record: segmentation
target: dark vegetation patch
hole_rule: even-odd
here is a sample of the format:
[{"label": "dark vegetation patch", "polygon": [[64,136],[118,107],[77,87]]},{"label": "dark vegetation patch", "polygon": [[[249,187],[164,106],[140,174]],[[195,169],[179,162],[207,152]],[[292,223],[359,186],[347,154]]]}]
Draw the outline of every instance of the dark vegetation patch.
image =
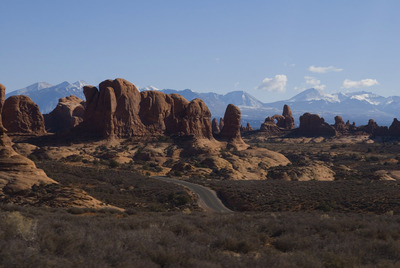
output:
[{"label": "dark vegetation patch", "polygon": [[189,215],[171,212],[167,213],[142,213],[133,215],[112,211],[92,211],[86,214],[77,214],[69,210],[10,206],[0,205],[0,267],[7,267],[243,267],[398,267],[400,260],[400,216],[381,216],[357,214],[290,213],[249,213],[215,214],[194,213]]},{"label": "dark vegetation patch", "polygon": [[209,182],[211,187],[216,190],[218,194],[227,206],[236,211],[264,211],[269,212],[292,211],[328,211],[383,214],[388,213],[400,214],[400,182],[367,180],[359,181],[335,181],[331,182],[313,181],[303,182],[295,181],[265,180],[263,181],[215,181]]},{"label": "dark vegetation patch", "polygon": [[192,210],[198,208],[194,199],[183,187],[170,183],[163,182],[143,175],[135,171],[112,168],[106,168],[102,166],[93,167],[87,166],[71,165],[54,161],[41,161],[36,163],[38,167],[44,170],[49,177],[59,182],[61,186],[76,187],[81,188],[97,199],[107,204],[113,205],[118,207],[132,210],[151,211],[158,211],[181,210],[188,208]]}]

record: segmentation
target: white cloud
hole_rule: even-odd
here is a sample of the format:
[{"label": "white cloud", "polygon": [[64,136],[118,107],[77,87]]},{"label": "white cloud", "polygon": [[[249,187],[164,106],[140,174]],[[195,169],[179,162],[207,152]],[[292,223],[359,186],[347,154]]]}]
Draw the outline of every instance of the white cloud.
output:
[{"label": "white cloud", "polygon": [[326,85],[321,84],[321,81],[314,77],[306,76],[304,77],[306,85],[311,85],[313,88],[322,90],[325,89]]},{"label": "white cloud", "polygon": [[257,89],[272,92],[285,92],[286,88],[287,78],[287,76],[283,74],[278,74],[280,75],[275,75],[275,77],[273,78],[265,78],[262,82],[257,88]]},{"label": "white cloud", "polygon": [[355,88],[370,87],[376,85],[380,84],[379,83],[376,79],[365,79],[358,81],[354,81],[347,79],[345,79],[343,83],[343,87],[347,89],[351,88]]},{"label": "white cloud", "polygon": [[308,70],[311,72],[318,73],[322,73],[335,72],[339,72],[343,71],[343,69],[334,67],[334,66],[321,67],[317,67],[312,65],[313,66],[310,66]]}]

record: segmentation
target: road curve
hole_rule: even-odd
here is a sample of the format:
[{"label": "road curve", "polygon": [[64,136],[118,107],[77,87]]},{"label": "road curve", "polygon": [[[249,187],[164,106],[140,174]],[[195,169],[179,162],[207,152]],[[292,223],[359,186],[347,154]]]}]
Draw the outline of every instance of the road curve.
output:
[{"label": "road curve", "polygon": [[173,183],[184,186],[188,188],[195,193],[198,197],[198,203],[200,207],[207,211],[212,212],[227,213],[231,213],[232,211],[223,205],[220,199],[217,197],[216,192],[206,187],[196,184],[168,177],[160,176],[153,176],[152,178],[158,179],[167,182]]}]

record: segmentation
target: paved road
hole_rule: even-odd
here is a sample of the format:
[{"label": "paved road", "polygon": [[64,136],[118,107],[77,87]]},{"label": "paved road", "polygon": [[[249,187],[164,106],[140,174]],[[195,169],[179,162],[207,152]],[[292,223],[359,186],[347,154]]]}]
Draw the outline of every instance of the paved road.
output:
[{"label": "paved road", "polygon": [[214,191],[206,187],[196,184],[180,180],[167,177],[159,176],[153,176],[153,178],[158,179],[163,181],[177,184],[182,185],[188,188],[192,191],[197,194],[199,202],[199,206],[207,211],[212,212],[229,213],[233,211],[224,206],[220,199],[219,199]]}]

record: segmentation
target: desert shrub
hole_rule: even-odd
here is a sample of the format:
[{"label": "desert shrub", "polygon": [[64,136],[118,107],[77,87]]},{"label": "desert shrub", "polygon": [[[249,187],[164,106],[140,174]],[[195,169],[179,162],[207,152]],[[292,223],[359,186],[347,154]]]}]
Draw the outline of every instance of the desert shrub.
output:
[{"label": "desert shrub", "polygon": [[79,155],[73,154],[74,155],[70,155],[66,157],[62,158],[62,161],[73,162],[81,162],[83,159],[83,157]]},{"label": "desert shrub", "polygon": [[116,160],[112,159],[110,160],[109,160],[108,164],[110,168],[116,168],[120,166],[120,165]]},{"label": "desert shrub", "polygon": [[331,145],[330,149],[333,150],[334,149],[338,149],[339,147],[339,145],[338,144],[334,144],[332,145]]},{"label": "desert shrub", "polygon": [[183,175],[181,171],[176,170],[173,172],[173,176],[179,177],[183,177],[181,176]]},{"label": "desert shrub", "polygon": [[[382,216],[353,214],[289,213],[242,213],[220,214],[194,213],[187,215],[181,213],[167,212],[127,213],[90,210],[90,214],[73,214],[63,209],[51,209],[10,206],[0,205],[0,267],[72,267],[128,267],[133,265],[137,267],[397,267],[399,252],[399,216]],[[28,234],[35,233],[27,239],[20,235],[20,229]],[[22,224],[24,228],[17,227]]]},{"label": "desert shrub", "polygon": [[231,238],[224,238],[226,239],[218,240],[214,241],[211,246],[217,248],[224,250],[227,250],[239,253],[243,253],[245,254],[255,249],[255,247],[248,241],[238,240]]},{"label": "desert shrub", "polygon": [[6,235],[12,237],[19,237],[26,241],[32,241],[36,239],[37,231],[37,220],[27,217],[23,216],[20,212],[16,211],[12,211],[14,212],[9,212],[2,215],[1,219],[2,223],[2,230],[3,234],[1,235]]},{"label": "desert shrub", "polygon": [[372,157],[369,157],[365,160],[369,162],[374,162],[379,161],[379,157],[375,156],[370,156]]}]

